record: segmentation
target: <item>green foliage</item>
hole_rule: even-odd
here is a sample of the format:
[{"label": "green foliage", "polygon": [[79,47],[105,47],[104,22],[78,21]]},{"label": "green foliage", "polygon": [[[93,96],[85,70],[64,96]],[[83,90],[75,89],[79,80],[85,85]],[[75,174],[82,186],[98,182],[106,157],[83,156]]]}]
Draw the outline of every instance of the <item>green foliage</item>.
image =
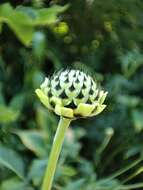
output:
[{"label": "green foliage", "polygon": [[[18,6],[16,9],[12,9],[14,8],[9,4],[7,3],[0,6],[0,24],[1,26],[3,22],[7,24],[15,33],[20,40],[26,45],[30,45],[34,34],[35,27],[38,26],[44,26],[52,24],[56,22],[57,20],[57,14],[63,12],[67,7],[54,6],[50,8],[44,8],[37,10],[31,7]],[[2,31],[2,25],[0,28],[1,28]]]},{"label": "green foliage", "polygon": [[37,156],[42,157],[44,157],[46,154],[46,148],[44,139],[43,135],[38,132],[40,131],[18,131],[17,133],[24,145],[29,149],[34,152]]},{"label": "green foliage", "polygon": [[0,165],[3,166],[7,167],[8,168],[14,172],[20,177],[23,178],[24,176],[24,165],[23,161],[15,151],[5,147],[1,146],[0,149]]},{"label": "green foliage", "polygon": [[13,178],[7,180],[2,183],[1,189],[4,190],[20,190],[18,189],[27,190],[33,190],[33,188],[29,186],[25,183],[22,182],[18,179],[13,177]]},{"label": "green foliage", "polygon": [[7,123],[17,120],[19,111],[17,111],[19,110],[15,111],[10,108],[3,105],[1,105],[0,108],[0,122],[3,123]]},{"label": "green foliage", "polygon": [[33,190],[40,189],[41,181],[44,173],[47,160],[58,121],[57,117],[42,106],[36,97],[34,91],[41,83],[45,76],[52,74],[55,70],[68,67],[77,68],[81,67],[98,79],[109,93],[106,103],[108,105],[106,110],[100,115],[94,118],[74,121],[68,130],[56,173],[53,190],[127,190],[143,188],[143,171],[142,167],[143,151],[143,84],[143,55],[142,51],[143,45],[143,23],[142,18],[143,2],[139,0],[110,0],[106,3],[100,0],[82,0],[70,1],[70,6],[67,8],[65,0],[57,1],[59,5],[54,4],[56,1],[49,2],[40,0],[35,0],[31,1],[8,1],[0,4],[0,26],[1,30],[0,37],[0,190]]}]

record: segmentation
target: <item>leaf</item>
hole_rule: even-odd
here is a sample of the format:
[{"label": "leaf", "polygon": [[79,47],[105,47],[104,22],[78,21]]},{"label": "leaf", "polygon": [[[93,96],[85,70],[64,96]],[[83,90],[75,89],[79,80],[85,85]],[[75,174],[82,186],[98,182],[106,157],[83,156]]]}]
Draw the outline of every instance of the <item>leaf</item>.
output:
[{"label": "leaf", "polygon": [[142,161],[142,159],[140,158],[138,159],[137,159],[127,166],[114,173],[107,178],[107,180],[110,179],[110,180],[116,178],[121,175],[123,174],[134,167]]},{"label": "leaf", "polygon": [[80,180],[76,180],[72,182],[71,182],[64,188],[62,189],[65,190],[69,190],[82,189],[83,185],[85,181],[85,179],[78,179]]},{"label": "leaf", "polygon": [[4,105],[5,103],[4,97],[2,93],[0,93],[0,105]]},{"label": "leaf", "polygon": [[33,152],[39,157],[43,157],[47,155],[46,144],[45,145],[44,135],[42,134],[38,131],[17,131],[16,133],[20,138],[24,145]]},{"label": "leaf", "polygon": [[41,106],[40,105],[37,109],[36,118],[36,120],[38,127],[45,131],[46,135],[45,133],[47,139],[50,139],[51,135],[51,131],[50,128],[55,128],[56,124],[56,120],[53,114],[49,111],[43,107]]},{"label": "leaf", "polygon": [[[0,22],[2,23],[4,22],[9,25],[10,28],[14,31],[17,36],[25,45],[29,45],[31,41],[34,30],[33,31],[32,23],[32,21],[30,25],[30,21],[29,19],[25,14],[15,11],[9,3],[5,3],[0,6]],[[28,24],[28,28],[27,26]]]},{"label": "leaf", "polygon": [[131,77],[134,73],[135,75],[136,70],[143,64],[143,56],[139,51],[138,49],[134,49],[130,51],[128,51],[124,56],[123,54],[120,58],[122,69],[122,70],[124,74],[127,78]]},{"label": "leaf", "polygon": [[21,181],[17,178],[12,178],[8,179],[2,182],[1,189],[2,190],[33,190],[33,188],[28,186],[27,185],[27,184]]},{"label": "leaf", "polygon": [[31,166],[30,169],[29,173],[28,178],[33,181],[34,185],[38,185],[40,184],[44,174],[47,163],[47,159],[39,160],[37,159],[33,161]]},{"label": "leaf", "polygon": [[138,105],[140,105],[138,104],[142,101],[139,99],[139,97],[128,95],[118,95],[117,99],[117,103],[125,105],[127,107],[136,107]]},{"label": "leaf", "polygon": [[110,189],[114,190],[118,190],[116,189],[119,188],[121,190],[122,186],[123,188],[122,184],[119,184],[121,183],[117,180],[116,179],[112,180],[109,180],[108,178],[104,178],[100,180],[98,180],[95,184],[95,188],[93,189],[97,190],[101,189],[99,190],[112,190]]},{"label": "leaf", "polygon": [[4,148],[1,144],[0,149],[0,165],[5,167],[9,169],[19,176],[21,178],[25,177],[24,176],[24,164],[22,159],[21,158],[15,151],[5,147]]},{"label": "leaf", "polygon": [[86,160],[82,159],[80,159],[80,165],[79,169],[82,174],[84,174],[84,176],[88,176],[90,178],[92,175],[92,179],[93,177],[96,178],[96,173],[94,171],[92,163]]},{"label": "leaf", "polygon": [[64,12],[68,7],[69,6],[63,6],[63,7],[56,5],[55,5],[50,8],[44,8],[38,11],[38,16],[35,21],[36,25],[47,25],[55,23],[57,20],[57,14]]},{"label": "leaf", "polygon": [[60,165],[62,166],[58,166],[60,167],[58,168],[61,175],[70,176],[71,177],[76,175],[77,173],[77,172],[73,167],[67,166],[63,165],[65,166]]},{"label": "leaf", "polygon": [[126,158],[124,159],[129,159],[129,158],[134,156],[140,153],[141,151],[142,153],[142,145],[138,144],[140,145],[136,145],[128,149],[124,157]]},{"label": "leaf", "polygon": [[[13,31],[22,43],[27,46],[31,45],[31,44],[35,30],[35,27],[38,26],[43,26],[55,23],[56,21],[57,23],[57,14],[62,12],[67,9],[67,6],[54,6],[49,8],[39,9],[35,9],[31,7],[28,7],[20,6],[16,9],[13,8],[9,3],[5,3],[0,6],[0,20],[1,30],[2,28],[2,24],[3,22],[7,24]],[[28,14],[31,13],[33,14]]]},{"label": "leaf", "polygon": [[2,26],[3,26],[1,22],[0,24],[0,34],[2,31]]},{"label": "leaf", "polygon": [[31,25],[31,24],[35,26],[38,25],[48,25],[52,24],[56,22],[58,17],[56,16],[60,13],[64,12],[69,6],[70,5],[61,6],[57,5],[53,5],[52,7],[47,8],[35,9],[32,7],[19,6],[14,10],[20,13],[22,13],[30,19],[30,23],[28,19],[28,21],[30,25]]},{"label": "leaf", "polygon": [[138,175],[142,173],[143,173],[143,167],[139,167],[136,171],[131,174],[132,175],[127,176],[127,178],[123,180],[123,183],[126,183],[137,176]]},{"label": "leaf", "polygon": [[11,106],[9,107],[11,107],[15,110],[21,110],[23,106],[24,102],[25,94],[23,93],[24,94],[20,93],[22,94],[18,94],[13,97],[9,105]]},{"label": "leaf", "polygon": [[143,113],[139,111],[136,109],[132,111],[132,118],[134,126],[137,132],[140,132],[143,128]]},{"label": "leaf", "polygon": [[33,39],[34,30],[32,26],[27,26],[22,24],[18,24],[13,21],[13,18],[10,19],[12,20],[8,20],[7,23],[15,33],[20,40],[21,42],[27,46],[31,45],[32,37]]},{"label": "leaf", "polygon": [[39,31],[40,32],[35,32],[33,39],[32,48],[33,46],[33,52],[34,56],[40,60],[41,60],[42,57],[43,59],[43,55],[44,55],[46,50],[45,37],[44,33],[43,33]]},{"label": "leaf", "polygon": [[15,110],[9,107],[2,105],[0,105],[0,123],[7,123],[12,122],[16,120],[17,120],[17,119],[19,115],[19,111],[15,111]]}]

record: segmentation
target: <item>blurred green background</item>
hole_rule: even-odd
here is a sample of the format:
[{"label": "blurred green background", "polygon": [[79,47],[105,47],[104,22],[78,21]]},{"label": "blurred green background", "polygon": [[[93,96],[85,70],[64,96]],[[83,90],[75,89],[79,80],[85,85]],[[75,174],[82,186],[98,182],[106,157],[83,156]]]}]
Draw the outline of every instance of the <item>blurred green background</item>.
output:
[{"label": "blurred green background", "polygon": [[54,184],[52,190],[120,190],[143,189],[143,87],[143,0],[79,0],[73,1],[55,0],[51,1],[37,0],[17,0],[5,1],[1,0],[0,3],[0,190],[39,190],[54,135],[59,118],[42,106],[35,94],[34,91],[41,83],[45,76],[49,76],[55,71],[62,68],[82,68],[96,77],[99,82],[109,93],[106,101],[107,107],[103,113],[96,117],[88,119],[74,121],[68,130],[56,174]]}]

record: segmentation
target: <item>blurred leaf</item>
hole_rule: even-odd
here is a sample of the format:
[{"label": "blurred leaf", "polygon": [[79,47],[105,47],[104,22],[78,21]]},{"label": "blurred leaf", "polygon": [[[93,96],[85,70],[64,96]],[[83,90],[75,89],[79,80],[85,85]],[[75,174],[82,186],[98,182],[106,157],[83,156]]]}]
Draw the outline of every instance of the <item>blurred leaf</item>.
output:
[{"label": "blurred leaf", "polygon": [[45,138],[43,134],[38,131],[17,131],[16,133],[20,138],[24,145],[33,152],[39,157],[43,157],[47,155],[46,145],[45,142]]},{"label": "blurred leaf", "polygon": [[35,32],[33,39],[33,45],[32,43],[33,49],[33,53],[36,58],[37,56],[37,59],[42,59],[42,58],[44,55],[46,50],[45,37],[44,33],[43,33],[39,31],[40,32]]},{"label": "blurred leaf", "polygon": [[[64,160],[67,156],[72,159],[77,159],[78,157],[79,151],[81,148],[81,144],[78,142],[74,140],[74,141],[69,140],[71,139],[66,138],[65,141],[63,148],[64,147],[62,150],[63,154],[63,158]],[[72,149],[72,153],[71,155],[71,151]]]},{"label": "blurred leaf", "polygon": [[118,190],[116,189],[120,190],[119,189],[121,190],[123,186],[118,180],[114,179],[110,180],[108,178],[106,179],[107,178],[99,180],[95,183],[95,185],[94,189],[96,190],[100,190],[98,189],[103,190]]},{"label": "blurred leaf", "polygon": [[[63,6],[55,5],[54,5],[49,8],[34,9],[33,7],[18,6],[16,10],[17,11],[21,12],[29,18],[31,20],[28,20],[30,24],[35,25],[40,25],[38,26],[45,25],[43,26],[55,23],[57,20],[57,14],[64,12],[69,6],[67,5]],[[33,23],[30,23],[31,22]]]},{"label": "blurred leaf", "polygon": [[85,129],[84,129],[80,127],[76,126],[76,128],[72,131],[74,131],[74,135],[77,140],[85,136],[86,134],[86,133]]},{"label": "blurred leaf", "polygon": [[133,124],[135,128],[136,131],[139,132],[143,129],[143,112],[140,112],[140,111],[136,109],[132,111],[132,116]]},{"label": "blurred leaf", "polygon": [[80,180],[75,180],[70,182],[66,187],[62,188],[64,190],[69,190],[82,189],[83,185],[85,181],[84,179],[78,179]]},{"label": "blurred leaf", "polygon": [[60,60],[57,56],[57,53],[55,49],[48,49],[47,53],[47,57],[50,58],[51,61],[53,62],[55,70],[61,69],[61,65],[62,67]]},{"label": "blurred leaf", "polygon": [[128,149],[124,157],[126,158],[124,159],[129,159],[129,158],[134,156],[140,153],[141,151],[142,153],[142,145],[136,145]]},{"label": "blurred leaf", "polygon": [[0,148],[0,165],[5,167],[11,170],[17,174],[20,178],[23,178],[24,176],[24,164],[22,159],[21,158],[15,151],[5,147],[1,145]]},{"label": "blurred leaf", "polygon": [[40,184],[44,174],[46,166],[47,166],[47,159],[41,160],[36,159],[36,160],[33,161],[31,166],[30,167],[29,173],[28,176],[29,179],[32,180],[32,181],[36,186]]},{"label": "blurred leaf", "polygon": [[139,158],[140,159],[135,160],[130,164],[127,166],[112,174],[106,179],[108,180],[109,179],[113,179],[123,174],[134,167],[140,163],[143,159]]},{"label": "blurred leaf", "polygon": [[2,27],[3,27],[2,23],[0,23],[0,34],[2,31]]},{"label": "blurred leaf", "polygon": [[38,15],[35,21],[36,25],[47,25],[55,23],[57,20],[57,14],[60,13],[64,12],[68,7],[69,6],[63,6],[63,7],[56,5],[55,5],[50,8],[44,8],[38,11]]},{"label": "blurred leaf", "polygon": [[106,128],[105,132],[105,136],[101,144],[97,149],[95,153],[95,162],[97,166],[101,160],[101,157],[106,148],[109,144],[113,135],[114,135],[114,131],[113,128],[108,128],[110,127]]},{"label": "blurred leaf", "polygon": [[36,69],[33,73],[32,77],[33,85],[33,86],[36,90],[37,86],[38,86],[42,83],[44,76],[45,75],[41,72],[37,70]]},{"label": "blurred leaf", "polygon": [[72,176],[76,175],[77,171],[73,168],[69,166],[64,166],[66,165],[62,166],[58,166],[60,167],[57,169],[59,169],[61,174],[64,176],[68,176],[72,177]]},{"label": "blurred leaf", "polygon": [[4,22],[8,24],[11,29],[15,32],[17,36],[25,45],[29,45],[32,39],[32,38],[34,31],[32,25],[32,21],[24,14],[20,12],[14,10],[10,4],[6,3],[0,6],[0,22]]},{"label": "blurred leaf", "polygon": [[134,96],[126,95],[118,95],[117,100],[118,103],[121,104],[122,104],[128,107],[136,107],[141,101],[138,97]]},{"label": "blurred leaf", "polygon": [[24,93],[22,94],[23,93],[19,94],[16,94],[18,95],[14,96],[9,105],[11,105],[9,106],[15,110],[19,110],[19,112],[22,108],[24,103],[24,99],[25,97]]},{"label": "blurred leaf", "polygon": [[115,190],[128,190],[135,189],[139,189],[143,187],[143,183],[136,183],[134,184],[126,185],[121,188],[119,187]]},{"label": "blurred leaf", "polygon": [[[47,110],[46,110],[42,107],[38,107],[37,111],[37,115],[36,119],[39,127],[42,129],[46,127],[47,125],[47,119],[48,117]],[[48,137],[48,132],[47,135]]]},{"label": "blurred leaf", "polygon": [[143,167],[142,166],[140,167],[134,172],[125,179],[124,178],[123,183],[126,183],[137,176],[138,175],[142,173],[143,173]]},{"label": "blurred leaf", "polygon": [[15,111],[15,110],[9,107],[2,105],[0,105],[0,123],[7,123],[11,122],[16,121],[19,115],[19,111]]},{"label": "blurred leaf", "polygon": [[126,77],[131,77],[136,71],[143,63],[143,54],[142,54],[137,50],[139,49],[133,49],[132,51],[128,51],[126,54],[121,56],[120,59],[121,60],[123,73],[124,73]]},{"label": "blurred leaf", "polygon": [[31,187],[30,187],[25,183],[16,178],[10,178],[10,179],[3,181],[1,186],[1,190],[35,190]]},{"label": "blurred leaf", "polygon": [[[62,7],[60,6],[52,6],[51,8],[35,9],[31,7],[29,9],[26,7],[20,6],[16,9],[12,9],[14,8],[8,3],[5,3],[0,6],[0,22],[3,23],[3,22],[7,24],[12,29],[23,44],[28,46],[30,45],[33,38],[33,35],[35,30],[35,26],[43,26],[55,23],[56,21],[57,23],[57,14],[62,12],[66,10],[67,8],[67,6]],[[32,16],[29,14],[29,10],[27,13],[26,9],[31,10]]]},{"label": "blurred leaf", "polygon": [[87,178],[92,178],[90,177],[94,178],[95,181],[96,178],[96,172],[95,174],[94,169],[92,163],[86,160],[81,159],[79,162],[81,164],[79,165],[80,171],[83,175],[89,177]]},{"label": "blurred leaf", "polygon": [[0,97],[0,105],[4,105],[5,103],[4,98],[1,92]]},{"label": "blurred leaf", "polygon": [[57,121],[53,113],[46,109],[42,106],[38,106],[37,109],[36,115],[36,119],[38,126],[39,127],[43,130],[45,131],[45,135],[47,139],[48,140],[51,136],[51,127],[52,129],[56,127],[57,123]]}]

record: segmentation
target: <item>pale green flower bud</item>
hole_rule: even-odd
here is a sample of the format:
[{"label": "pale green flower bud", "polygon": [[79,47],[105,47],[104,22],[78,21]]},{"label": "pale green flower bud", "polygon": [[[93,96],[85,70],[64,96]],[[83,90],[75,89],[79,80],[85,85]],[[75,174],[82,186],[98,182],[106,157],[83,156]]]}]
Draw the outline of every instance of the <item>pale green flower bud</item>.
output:
[{"label": "pale green flower bud", "polygon": [[100,90],[97,86],[96,82],[88,75],[78,70],[65,70],[54,74],[50,79],[45,77],[45,81],[42,83],[41,88],[36,90],[36,93],[40,99],[43,104],[48,108],[56,113],[56,114],[67,118],[74,119],[82,117],[89,117],[97,115],[105,109],[106,105],[103,104],[105,99],[107,95],[107,93],[102,90]]}]

